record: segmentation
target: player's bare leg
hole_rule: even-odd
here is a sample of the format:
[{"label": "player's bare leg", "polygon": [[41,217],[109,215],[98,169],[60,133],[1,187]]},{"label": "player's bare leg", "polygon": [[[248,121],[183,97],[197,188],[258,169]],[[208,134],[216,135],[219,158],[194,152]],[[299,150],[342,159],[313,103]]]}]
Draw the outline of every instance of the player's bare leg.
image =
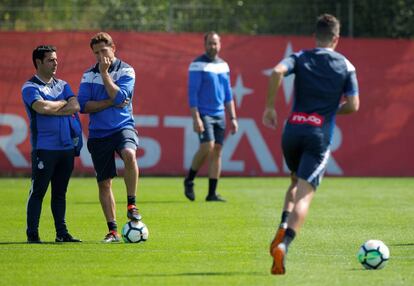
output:
[{"label": "player's bare leg", "polygon": [[194,156],[193,159],[191,167],[194,170],[199,170],[204,164],[206,160],[209,156],[209,154],[213,151],[214,147],[214,142],[212,141],[208,142],[207,142],[200,144],[200,146],[198,150]]},{"label": "player's bare leg", "polygon": [[285,260],[288,249],[289,244],[294,238],[296,234],[300,229],[302,227],[309,210],[310,204],[313,198],[315,191],[314,187],[306,181],[299,178],[298,181],[294,207],[289,217],[288,222],[288,228],[282,243],[278,244],[276,248],[274,248],[272,252],[273,260],[273,264],[271,269],[271,273],[276,275],[285,274],[286,271],[285,266]]},{"label": "player's bare leg", "polygon": [[126,187],[128,196],[134,196],[136,195],[137,185],[139,177],[139,170],[136,158],[136,151],[132,149],[126,148],[121,151],[121,155],[125,166],[124,173],[124,180]]},{"label": "player's bare leg", "polygon": [[270,254],[272,254],[272,250],[280,243],[281,243],[284,237],[287,227],[287,222],[289,214],[291,213],[294,207],[295,198],[297,189],[297,184],[298,180],[295,174],[291,174],[291,182],[285,195],[285,199],[283,209],[281,222],[279,225],[274,238],[271,243],[270,248]]},{"label": "player's bare leg", "polygon": [[214,144],[214,147],[212,151],[209,156],[209,191],[208,195],[206,199],[208,201],[217,201],[224,202],[225,200],[220,197],[220,196],[216,194],[216,189],[218,181],[220,177],[221,172],[222,152],[222,145],[220,144]]},{"label": "player's bare leg", "polygon": [[288,223],[288,227],[293,229],[297,233],[302,226],[308,213],[310,205],[314,195],[315,191],[314,187],[309,183],[305,180],[299,178],[298,181],[295,202],[294,207],[289,217]]},{"label": "player's bare leg", "polygon": [[112,179],[106,179],[106,180],[99,182],[98,181],[99,194],[99,198],[103,212],[107,222],[111,222],[116,221],[115,204],[115,202],[111,187],[112,185]]},{"label": "player's bare leg", "polygon": [[121,151],[121,156],[123,160],[125,166],[124,173],[124,181],[126,186],[128,199],[127,213],[127,217],[132,220],[141,220],[141,215],[140,215],[136,206],[136,195],[137,185],[139,177],[139,170],[138,165],[136,159],[136,152],[134,149],[126,148]]},{"label": "player's bare leg", "polygon": [[221,161],[222,149],[222,145],[218,144],[214,144],[214,146],[211,151],[210,153],[209,160],[209,178],[213,178],[217,179],[220,177],[221,171]]},{"label": "player's bare leg", "polygon": [[193,181],[196,174],[198,170],[202,167],[209,155],[212,151],[214,147],[214,143],[215,142],[211,141],[210,142],[202,143],[197,151],[194,156],[189,174],[185,179],[184,182],[184,193],[187,198],[191,201],[195,201],[194,185]]},{"label": "player's bare leg", "polygon": [[288,212],[291,213],[294,207],[296,194],[297,190],[298,179],[295,174],[292,174],[291,177],[291,183],[285,195],[285,198],[283,210]]},{"label": "player's bare leg", "polygon": [[116,242],[120,242],[120,237],[117,232],[116,215],[116,208],[115,201],[112,190],[112,179],[107,179],[98,183],[99,193],[99,198],[104,214],[106,220],[109,228],[109,232],[102,241],[106,243]]}]

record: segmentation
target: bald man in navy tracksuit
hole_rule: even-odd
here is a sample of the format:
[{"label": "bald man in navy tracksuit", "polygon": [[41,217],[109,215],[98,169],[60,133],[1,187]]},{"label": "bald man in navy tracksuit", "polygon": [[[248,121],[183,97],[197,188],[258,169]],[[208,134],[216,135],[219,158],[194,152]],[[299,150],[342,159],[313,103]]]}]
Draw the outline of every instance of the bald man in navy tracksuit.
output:
[{"label": "bald man in navy tracksuit", "polygon": [[211,202],[226,202],[223,198],[215,192],[221,172],[221,155],[226,125],[225,111],[227,111],[230,123],[232,135],[238,130],[238,126],[230,82],[230,70],[228,64],[218,56],[221,46],[220,37],[215,31],[205,33],[204,40],[205,54],[201,55],[192,62],[189,67],[188,94],[188,99],[193,121],[193,128],[199,138],[200,146],[193,158],[191,167],[184,181],[184,194],[191,201],[195,201],[194,180],[198,171],[208,159],[209,167],[208,178],[209,176],[208,193],[206,197],[206,201]]}]

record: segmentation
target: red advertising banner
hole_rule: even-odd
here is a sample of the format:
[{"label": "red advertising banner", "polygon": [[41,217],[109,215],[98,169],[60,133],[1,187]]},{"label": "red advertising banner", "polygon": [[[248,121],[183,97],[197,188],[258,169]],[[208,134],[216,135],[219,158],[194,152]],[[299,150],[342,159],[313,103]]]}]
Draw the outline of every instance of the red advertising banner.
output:
[{"label": "red advertising banner", "polygon": [[[359,113],[338,117],[332,148],[332,156],[327,169],[327,175],[350,176],[414,176],[414,148],[414,97],[410,94],[414,89],[414,41],[403,40],[341,39],[338,48],[356,67],[360,88],[361,107]],[[187,101],[187,69],[192,60],[203,53],[203,34],[138,33],[130,32],[110,32],[116,44],[116,55],[134,67],[136,72],[136,82],[133,106],[141,148],[137,154],[142,175],[184,175],[189,168],[192,157],[198,146],[198,140],[192,129],[192,122]],[[222,168],[225,175],[259,176],[284,175],[288,173],[283,161],[280,145],[281,128],[274,130],[265,128],[261,122],[270,69],[284,57],[295,51],[314,47],[314,41],[311,37],[251,36],[222,35],[222,50],[220,56],[229,62],[233,93],[236,105],[240,128],[236,135],[227,135],[224,143]],[[0,32],[2,61],[0,61],[0,175],[30,173],[30,128],[21,97],[21,87],[35,72],[31,57],[32,50],[39,44],[51,44],[57,46],[59,64],[57,77],[66,80],[76,94],[83,71],[95,63],[95,59],[89,47],[89,40],[93,32]],[[293,77],[287,77],[279,91],[276,104],[280,126],[290,111],[293,93]],[[93,174],[92,160],[85,146],[76,162],[75,172]],[[85,141],[87,137],[88,115],[81,115]],[[122,161],[118,160],[118,165],[122,170]]]}]

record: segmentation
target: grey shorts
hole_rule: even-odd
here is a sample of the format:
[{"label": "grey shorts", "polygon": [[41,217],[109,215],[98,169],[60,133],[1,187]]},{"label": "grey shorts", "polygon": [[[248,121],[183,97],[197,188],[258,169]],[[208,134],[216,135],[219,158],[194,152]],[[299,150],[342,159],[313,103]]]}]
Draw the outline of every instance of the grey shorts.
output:
[{"label": "grey shorts", "polygon": [[203,122],[204,128],[205,129],[203,133],[199,134],[199,137],[200,143],[204,143],[214,141],[216,145],[217,144],[223,145],[225,130],[226,123],[225,119],[225,115],[214,116],[206,115],[202,115],[201,118]]}]

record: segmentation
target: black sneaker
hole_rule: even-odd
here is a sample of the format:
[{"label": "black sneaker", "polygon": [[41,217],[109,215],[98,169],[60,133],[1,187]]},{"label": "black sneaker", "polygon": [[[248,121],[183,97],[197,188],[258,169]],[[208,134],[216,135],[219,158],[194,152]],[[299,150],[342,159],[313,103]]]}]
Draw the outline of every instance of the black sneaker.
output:
[{"label": "black sneaker", "polygon": [[65,234],[60,236],[56,236],[55,242],[83,242],[80,239],[72,237],[73,236],[68,233]]},{"label": "black sneaker", "polygon": [[127,208],[127,215],[128,219],[135,221],[139,221],[143,218],[142,217],[139,213],[138,210],[135,205],[129,205]]},{"label": "black sneaker", "polygon": [[221,197],[221,196],[217,194],[218,195],[209,195],[206,197],[206,201],[215,202],[226,202],[226,200]]},{"label": "black sneaker", "polygon": [[36,234],[27,235],[27,243],[42,243],[42,241],[41,241],[39,236],[36,232]]},{"label": "black sneaker", "polygon": [[184,180],[184,193],[187,198],[191,201],[193,201],[195,200],[194,185],[193,181]]}]

